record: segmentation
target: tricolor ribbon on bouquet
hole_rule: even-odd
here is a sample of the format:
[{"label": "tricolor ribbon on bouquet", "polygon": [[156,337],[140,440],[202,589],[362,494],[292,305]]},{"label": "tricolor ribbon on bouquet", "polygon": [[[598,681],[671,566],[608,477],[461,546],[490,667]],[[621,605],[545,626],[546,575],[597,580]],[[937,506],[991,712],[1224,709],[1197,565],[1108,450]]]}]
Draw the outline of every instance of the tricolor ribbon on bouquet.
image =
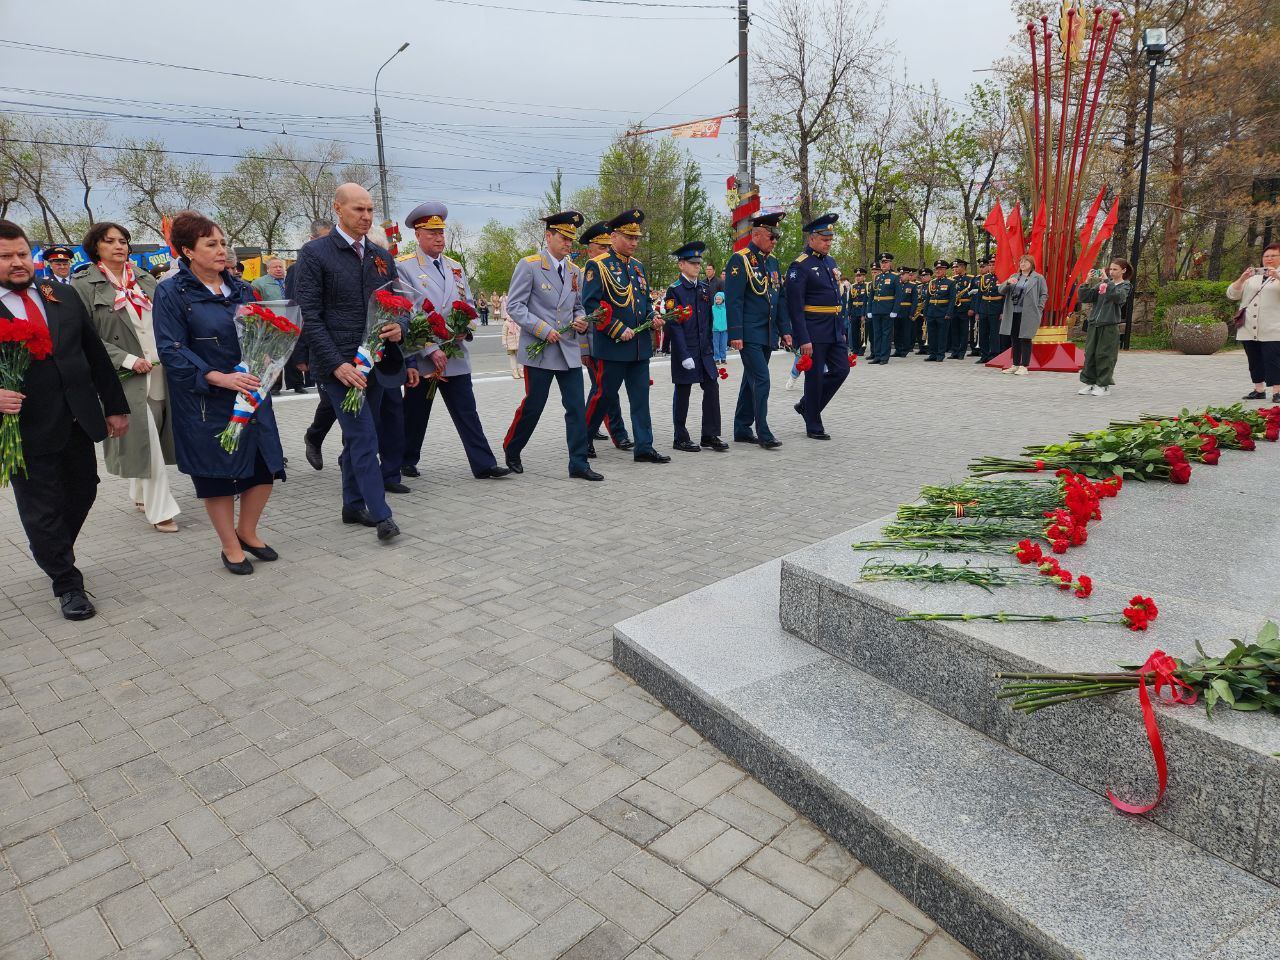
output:
[{"label": "tricolor ribbon on bouquet", "polygon": [[374,365],[383,358],[384,348],[380,345],[374,354],[371,354],[366,344],[362,344],[357,349],[356,354],[352,362],[358,373],[367,377],[372,370]]},{"label": "tricolor ribbon on bouquet", "polygon": [[[1159,804],[1167,788],[1168,776],[1166,756],[1147,685],[1150,676],[1157,699],[1166,704],[1194,704],[1198,698],[1195,690],[1177,677],[1178,663],[1158,648],[1137,671],[1141,679],[1138,690],[1144,725],[1156,769],[1158,790],[1155,800],[1146,805],[1132,804],[1117,798],[1109,788],[1105,794],[1117,809],[1130,814],[1147,814]],[[1169,687],[1168,695],[1162,692],[1165,686]]]},{"label": "tricolor ribbon on bouquet", "polygon": [[[224,449],[231,451],[236,448],[239,436],[243,429],[250,421],[262,401],[262,391],[258,389],[246,394],[242,392],[237,394],[228,428],[224,433],[228,438],[224,443]],[[250,369],[242,362],[235,365],[234,372],[248,374]],[[225,442],[231,442],[231,447],[227,447]]]}]

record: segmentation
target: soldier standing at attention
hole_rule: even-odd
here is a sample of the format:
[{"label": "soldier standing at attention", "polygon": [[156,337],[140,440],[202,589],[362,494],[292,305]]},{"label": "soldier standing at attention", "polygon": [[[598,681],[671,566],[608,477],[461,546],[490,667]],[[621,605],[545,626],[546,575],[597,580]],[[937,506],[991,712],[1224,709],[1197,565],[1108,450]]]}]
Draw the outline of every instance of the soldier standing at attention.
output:
[{"label": "soldier standing at attention", "polygon": [[983,259],[980,264],[981,273],[974,288],[974,303],[977,319],[980,356],[977,363],[982,364],[993,360],[998,352],[1000,318],[1003,310],[1004,296],[1000,291],[998,283],[993,271],[994,257],[988,256]]},{"label": "soldier standing at attention", "polygon": [[934,276],[925,287],[925,313],[929,353],[926,360],[940,362],[944,361],[949,328],[952,322],[955,306],[955,281],[945,275],[951,264],[940,259],[934,262]]},{"label": "soldier standing at attention", "polygon": [[[584,229],[578,238],[585,250],[584,263],[609,253],[611,240],[608,223],[598,222]],[[615,395],[602,422],[609,437],[617,448],[625,451],[634,448],[634,443],[629,437],[621,410],[620,399]],[[590,383],[587,393],[588,397],[595,391],[603,366],[603,361],[595,359],[592,354],[592,334],[589,329],[586,335],[579,338],[582,352],[582,361],[588,372]],[[588,437],[588,458],[596,457],[594,441],[605,439],[605,435],[598,432]]]},{"label": "soldier standing at attention", "polygon": [[917,304],[917,286],[914,270],[904,266],[899,279],[900,291],[897,307],[897,316],[894,321],[893,338],[894,351],[893,356],[901,358],[909,355],[913,338],[913,317]]},{"label": "soldier standing at attention", "polygon": [[[518,475],[524,473],[521,454],[536,427],[547,400],[552,382],[557,384],[565,414],[570,477],[598,481],[604,477],[590,468],[587,456],[588,442],[583,385],[580,370],[585,358],[578,340],[590,334],[581,301],[582,272],[569,258],[583,216],[575,211],[565,211],[543,218],[546,225],[544,246],[539,252],[518,262],[508,290],[508,314],[521,329],[519,353],[525,368],[525,397],[516,412],[503,444],[507,468]],[[538,341],[547,344],[537,356],[529,357],[528,348]]]},{"label": "soldier standing at attention", "polygon": [[[722,453],[730,448],[720,437],[721,419],[718,389],[718,371],[714,361],[711,333],[713,281],[699,279],[705,243],[695,242],[686,244],[671,254],[677,258],[681,277],[668,288],[665,296],[666,332],[670,338],[671,374],[675,390],[673,413],[675,430],[674,449],[686,452],[699,452],[705,446]],[[702,390],[702,415],[700,445],[692,442],[686,423],[691,391],[696,383]]]},{"label": "soldier standing at attention", "polygon": [[833,226],[839,216],[829,212],[803,227],[807,239],[806,250],[791,265],[786,274],[785,299],[790,316],[793,336],[801,355],[812,357],[812,366],[805,371],[804,396],[794,407],[804,418],[808,438],[818,440],[830,440],[822,424],[821,413],[849,374],[847,337],[839,316],[839,288],[835,261],[829,254],[833,239]]},{"label": "soldier standing at attention", "polygon": [[927,304],[927,298],[926,289],[929,279],[932,275],[930,268],[926,265],[922,265],[916,272],[918,277],[916,303],[912,318],[912,322],[917,355],[924,356],[929,353],[926,343],[926,330],[925,311]]},{"label": "soldier standing at attention", "polygon": [[[587,408],[588,436],[594,435],[610,405],[616,401],[621,385],[626,384],[635,443],[634,459],[638,462],[667,463],[671,460],[654,449],[649,404],[649,361],[653,351],[653,339],[647,331],[637,335],[634,331],[652,316],[652,305],[643,268],[633,256],[642,234],[643,211],[633,209],[610,220],[611,251],[588,262],[584,270],[583,307],[591,315],[603,302],[610,305],[613,314],[608,322],[592,331],[592,353],[605,364]],[[653,329],[662,330],[662,317],[653,317]]]},{"label": "soldier standing at attention", "polygon": [[897,274],[892,271],[893,255],[888,252],[880,255],[879,270],[868,285],[867,295],[866,318],[870,327],[870,351],[872,364],[888,364],[890,355],[892,323],[897,316],[897,305],[901,296],[900,282]]},{"label": "soldier standing at attention", "polygon": [[963,359],[969,346],[972,330],[973,321],[970,315],[971,288],[975,279],[968,274],[968,262],[961,256],[952,261],[952,280],[954,292],[954,311],[948,334],[948,346],[949,354],[952,359]]},{"label": "soldier standing at attention", "polygon": [[866,310],[866,301],[867,285],[865,268],[859,266],[854,270],[853,279],[846,298],[846,310],[848,322],[848,342],[851,355],[860,356],[865,352],[863,330],[863,322]]},{"label": "soldier standing at attention", "polygon": [[727,266],[725,286],[728,332],[731,347],[739,351],[743,365],[743,380],[735,410],[733,438],[735,442],[755,443],[768,451],[782,446],[773,435],[767,423],[769,384],[769,357],[780,341],[789,349],[792,345],[790,320],[780,305],[781,289],[778,262],[771,254],[780,235],[778,224],[785,214],[777,212],[753,217],[749,245],[733,254]]}]

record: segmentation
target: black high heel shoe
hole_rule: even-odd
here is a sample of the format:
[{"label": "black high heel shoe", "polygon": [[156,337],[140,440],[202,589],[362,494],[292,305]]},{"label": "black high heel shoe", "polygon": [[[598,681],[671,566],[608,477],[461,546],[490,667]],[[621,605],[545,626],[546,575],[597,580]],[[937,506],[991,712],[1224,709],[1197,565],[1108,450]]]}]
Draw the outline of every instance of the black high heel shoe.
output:
[{"label": "black high heel shoe", "polygon": [[248,575],[253,573],[254,569],[252,564],[247,557],[238,563],[234,563],[227,558],[225,551],[220,554],[223,564],[229,572],[238,575]]},{"label": "black high heel shoe", "polygon": [[237,538],[243,550],[259,560],[268,562],[278,560],[279,556],[277,552],[268,545],[264,545],[261,547],[254,547],[247,543],[237,535]]}]

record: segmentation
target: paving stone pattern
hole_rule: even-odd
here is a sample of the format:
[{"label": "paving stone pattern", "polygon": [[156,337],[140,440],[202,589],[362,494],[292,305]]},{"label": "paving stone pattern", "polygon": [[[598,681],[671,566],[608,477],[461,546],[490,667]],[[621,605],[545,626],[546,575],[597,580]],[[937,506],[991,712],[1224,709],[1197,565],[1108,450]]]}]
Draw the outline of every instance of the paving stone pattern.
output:
[{"label": "paving stone pattern", "polygon": [[[314,400],[281,402],[278,414],[292,468],[268,506],[266,536],[284,558],[243,579],[221,571],[214,537],[186,479],[176,475],[182,532],[154,534],[130,505],[124,482],[107,476],[77,552],[101,614],[83,625],[64,622],[31,560],[12,505],[5,512],[0,644],[0,960],[232,960],[426,960],[551,960],[751,960],[956,960],[969,955],[918,911],[609,664],[613,622],[886,513],[923,483],[955,477],[973,454],[1008,452],[1116,417],[1236,396],[1245,379],[1241,357],[1124,356],[1113,398],[1077,398],[1071,376],[1004,377],[964,362],[925,367],[918,358],[857,369],[825,418],[832,443],[806,442],[791,393],[775,392],[773,422],[784,448],[681,455],[669,466],[638,465],[602,443],[603,485],[567,480],[561,423],[552,403],[525,457],[526,475],[497,482],[471,480],[455,434],[439,404],[431,429],[427,475],[393,505],[405,535],[389,546],[339,521],[335,432],[321,474],[306,466],[299,441]],[[476,386],[489,437],[501,438],[522,388],[513,380]],[[652,407],[662,450],[669,447],[670,383],[658,364]]]}]

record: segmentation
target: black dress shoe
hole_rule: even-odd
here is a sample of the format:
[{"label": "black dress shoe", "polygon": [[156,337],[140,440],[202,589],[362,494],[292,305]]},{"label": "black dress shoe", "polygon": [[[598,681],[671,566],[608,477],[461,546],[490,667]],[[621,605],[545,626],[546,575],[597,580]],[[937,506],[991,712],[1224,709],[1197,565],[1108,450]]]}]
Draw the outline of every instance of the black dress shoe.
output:
[{"label": "black dress shoe", "polygon": [[597,453],[593,442],[589,442],[587,452],[587,456],[590,460],[598,457]]},{"label": "black dress shoe", "polygon": [[307,461],[315,470],[319,470],[323,469],[323,458],[320,446],[308,439],[304,439],[304,445],[305,457]]},{"label": "black dress shoe", "polygon": [[277,552],[267,544],[260,547],[256,547],[247,543],[237,535],[242,550],[250,554],[254,557],[260,560],[269,562],[278,560],[279,556]]},{"label": "black dress shoe", "polygon": [[342,511],[342,521],[346,524],[359,524],[368,527],[378,526],[365,509],[353,509],[344,507]]},{"label": "black dress shoe", "polygon": [[809,439],[818,440],[830,440],[831,438],[829,434],[824,431],[816,432],[807,431],[806,435]]},{"label": "black dress shoe", "polygon": [[988,362],[988,358],[980,357],[975,361],[975,365],[979,365]]},{"label": "black dress shoe", "polygon": [[233,574],[238,575],[248,575],[254,573],[254,568],[251,562],[247,557],[239,562],[233,562],[229,560],[224,551],[220,554],[223,565],[226,569]]},{"label": "black dress shoe", "polygon": [[742,443],[759,444],[759,439],[754,435],[734,435],[733,440],[737,443]]},{"label": "black dress shoe", "polygon": [[495,466],[484,471],[477,475],[477,479],[495,479],[507,476],[512,472],[510,468]]},{"label": "black dress shoe", "polygon": [[296,394],[305,394],[308,392],[306,387],[292,387],[292,392]]},{"label": "black dress shoe", "polygon": [[592,441],[603,441],[607,439],[607,435],[602,432],[597,430],[595,434],[591,438]]},{"label": "black dress shoe", "polygon": [[377,539],[381,541],[389,540],[401,534],[401,532],[398,526],[393,519],[388,518],[376,524],[377,530]]},{"label": "black dress shoe", "polygon": [[669,463],[671,459],[670,457],[660,454],[655,449],[647,452],[635,455],[634,460],[637,462],[645,462],[657,464]]},{"label": "black dress shoe", "polygon": [[709,448],[717,452],[723,452],[729,450],[729,445],[717,436],[711,436],[701,438],[701,446]]},{"label": "black dress shoe", "polygon": [[96,613],[96,609],[83,590],[70,590],[58,596],[62,615],[66,620],[80,621],[92,618]]},{"label": "black dress shoe", "polygon": [[524,470],[521,459],[517,456],[506,455],[505,460],[506,465],[509,471],[516,474],[523,474]]},{"label": "black dress shoe", "polygon": [[701,446],[695,444],[690,440],[678,440],[673,445],[673,449],[685,452],[701,452]]},{"label": "black dress shoe", "polygon": [[1245,400],[1266,400],[1266,395],[1265,391],[1253,390],[1241,398]]},{"label": "black dress shoe", "polygon": [[795,412],[803,417],[804,413],[802,407],[802,402],[798,402],[792,406]]},{"label": "black dress shoe", "polygon": [[404,477],[415,478],[420,477],[420,472],[416,466],[406,465],[401,468],[401,472]]},{"label": "black dress shoe", "polygon": [[776,439],[760,440],[759,444],[762,449],[771,450],[777,449],[781,447],[782,443]]},{"label": "black dress shoe", "polygon": [[582,479],[590,481],[601,481],[605,479],[603,475],[589,468],[582,470],[570,471],[570,478]]},{"label": "black dress shoe", "polygon": [[614,444],[617,449],[625,451],[633,449],[635,445],[634,441],[630,439],[625,439]]},{"label": "black dress shoe", "polygon": [[386,482],[384,485],[384,490],[389,493],[406,494],[411,492],[410,488],[402,483],[394,482]]}]

